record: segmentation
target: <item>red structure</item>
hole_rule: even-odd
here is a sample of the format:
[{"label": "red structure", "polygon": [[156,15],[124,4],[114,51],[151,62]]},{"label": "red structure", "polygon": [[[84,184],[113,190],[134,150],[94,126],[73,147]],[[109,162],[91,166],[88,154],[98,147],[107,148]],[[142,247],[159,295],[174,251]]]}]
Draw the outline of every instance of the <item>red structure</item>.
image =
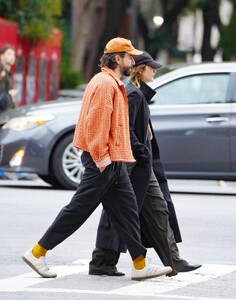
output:
[{"label": "red structure", "polygon": [[16,101],[19,105],[23,105],[40,101],[45,101],[55,99],[58,97],[60,74],[59,70],[61,57],[61,40],[62,36],[60,31],[56,29],[53,30],[49,39],[45,41],[41,41],[36,44],[22,37],[18,34],[17,25],[2,19],[0,19],[0,48],[5,44],[10,44],[16,49],[16,63],[13,71],[14,73],[14,87],[18,92]]},{"label": "red structure", "polygon": [[0,18],[0,49],[5,43],[10,44],[15,47],[17,42],[17,36],[18,26],[5,20]]}]

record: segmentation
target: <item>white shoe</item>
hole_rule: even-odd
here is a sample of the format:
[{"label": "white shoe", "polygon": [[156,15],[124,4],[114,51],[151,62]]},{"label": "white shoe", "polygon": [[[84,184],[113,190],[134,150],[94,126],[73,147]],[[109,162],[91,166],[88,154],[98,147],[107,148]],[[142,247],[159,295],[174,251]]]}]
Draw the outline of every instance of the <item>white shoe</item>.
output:
[{"label": "white shoe", "polygon": [[149,265],[151,266],[145,266],[143,269],[139,270],[138,270],[133,267],[132,266],[131,275],[131,279],[134,280],[143,280],[157,277],[165,275],[170,273],[171,271],[172,273],[172,268],[168,266],[167,267],[157,266]]},{"label": "white shoe", "polygon": [[53,278],[57,277],[57,274],[53,271],[50,270],[47,265],[45,260],[45,256],[42,256],[38,259],[34,257],[32,253],[32,249],[30,249],[26,251],[26,252],[22,257],[23,260],[35,271],[41,276],[45,278]]}]

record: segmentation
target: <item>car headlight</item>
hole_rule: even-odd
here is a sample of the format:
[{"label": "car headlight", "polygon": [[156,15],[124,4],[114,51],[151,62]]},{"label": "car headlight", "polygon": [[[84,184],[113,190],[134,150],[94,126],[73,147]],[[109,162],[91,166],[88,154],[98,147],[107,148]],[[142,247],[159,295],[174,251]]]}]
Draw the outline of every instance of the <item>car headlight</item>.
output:
[{"label": "car headlight", "polygon": [[48,114],[50,115],[45,115],[29,116],[25,116],[13,118],[3,125],[2,129],[11,129],[17,131],[22,131],[30,129],[44,124],[56,118],[54,117],[56,116]]}]

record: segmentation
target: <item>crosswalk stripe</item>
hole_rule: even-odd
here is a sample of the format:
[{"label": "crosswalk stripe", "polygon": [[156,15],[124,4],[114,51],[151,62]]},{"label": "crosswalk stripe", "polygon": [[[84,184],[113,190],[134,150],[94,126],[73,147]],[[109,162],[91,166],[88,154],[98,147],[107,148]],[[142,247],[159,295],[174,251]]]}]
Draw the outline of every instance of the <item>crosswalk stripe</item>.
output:
[{"label": "crosswalk stripe", "polygon": [[[110,291],[98,291],[94,290],[94,291],[90,290],[70,289],[60,289],[42,288],[38,289],[34,288],[30,288],[23,290],[29,292],[52,293],[79,294],[86,294],[105,295],[109,295],[114,296],[115,294]],[[187,296],[177,295],[156,294],[154,295],[145,295],[145,296],[150,298],[151,297],[156,298],[158,295],[158,299],[160,300],[161,298],[165,299],[192,300],[235,300],[235,298],[214,298],[210,296],[208,297]],[[144,297],[143,295],[135,294],[129,294],[121,293],[115,295],[119,296],[123,296]]]},{"label": "crosswalk stripe", "polygon": [[[32,272],[28,273],[13,277],[0,280],[0,291],[20,291],[30,286],[42,283],[42,280],[48,281],[55,280],[55,278],[50,278],[44,279],[40,277],[35,272]],[[89,260],[78,260],[80,261],[76,261],[70,266],[60,266],[52,267],[51,269],[55,271],[58,275],[57,278],[59,278],[88,271],[88,266]]]},{"label": "crosswalk stripe", "polygon": [[[198,297],[175,295],[167,295],[166,293],[182,288],[188,285],[202,282],[214,279],[232,272],[236,271],[236,266],[231,265],[204,264],[201,268],[191,272],[185,273],[180,273],[176,276],[170,277],[162,277],[151,279],[146,281],[138,282],[131,281],[129,275],[129,269],[121,270],[126,272],[127,280],[130,284],[119,288],[107,291],[105,290],[89,290],[58,288],[53,288],[33,287],[35,285],[44,283],[56,279],[44,279],[37,276],[35,272],[26,273],[21,275],[0,280],[0,292],[16,292],[20,291],[29,292],[65,293],[88,294],[121,295],[147,297],[154,297],[158,296],[160,298],[191,300],[191,299],[202,300],[209,300],[210,297]],[[78,260],[69,266],[58,266],[50,268],[58,273],[58,278],[81,273],[88,272],[88,266],[89,260]],[[212,300],[219,300],[216,298],[210,298]],[[224,300],[224,298],[219,298],[220,300]],[[228,297],[227,300],[231,300]]]}]

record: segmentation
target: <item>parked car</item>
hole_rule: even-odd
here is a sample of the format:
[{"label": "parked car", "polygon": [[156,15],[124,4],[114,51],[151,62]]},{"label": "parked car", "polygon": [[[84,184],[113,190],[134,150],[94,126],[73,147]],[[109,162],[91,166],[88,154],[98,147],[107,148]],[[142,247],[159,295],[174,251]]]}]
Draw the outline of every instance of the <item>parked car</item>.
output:
[{"label": "parked car", "polygon": [[[201,64],[182,67],[156,78],[151,85],[157,92],[150,105],[151,116],[155,133],[161,152],[161,156],[168,178],[214,179],[229,180],[236,180],[236,63],[203,63]],[[0,131],[0,169],[6,171],[35,173],[45,181],[55,187],[62,187],[68,189],[74,189],[79,181],[83,170],[80,158],[81,152],[74,148],[72,144],[73,133],[81,104],[81,99],[62,101],[55,101],[13,109],[9,115],[4,114],[0,115],[0,122],[3,126]]]}]

